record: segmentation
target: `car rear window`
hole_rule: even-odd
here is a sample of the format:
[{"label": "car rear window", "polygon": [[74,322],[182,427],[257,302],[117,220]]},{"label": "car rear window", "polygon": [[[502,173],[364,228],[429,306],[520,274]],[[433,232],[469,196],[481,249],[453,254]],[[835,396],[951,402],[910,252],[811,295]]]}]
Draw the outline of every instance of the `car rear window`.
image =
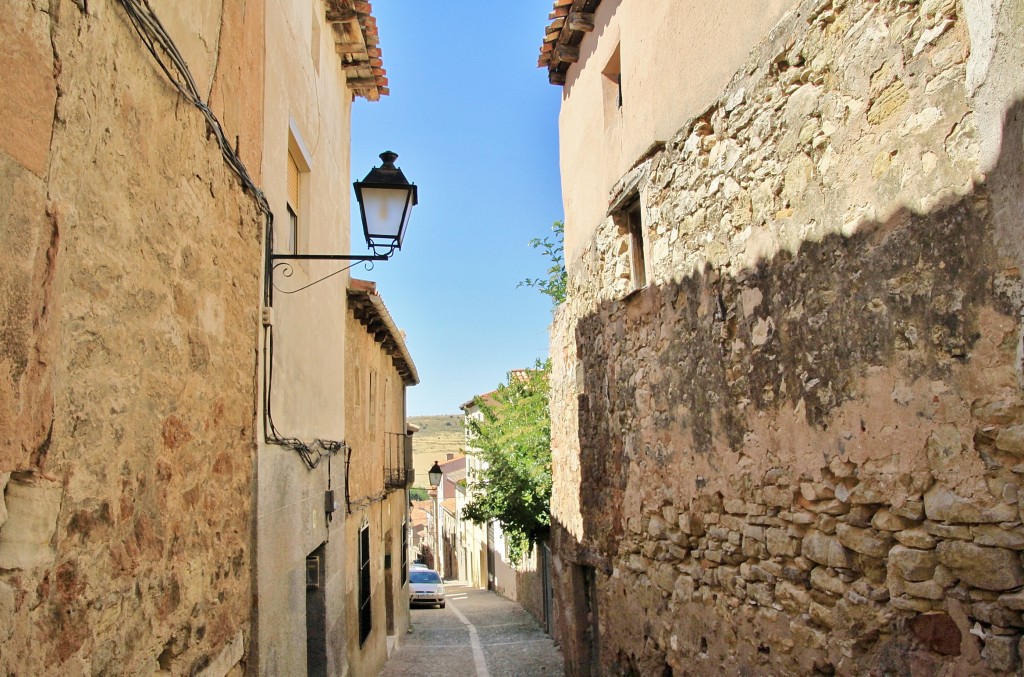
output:
[{"label": "car rear window", "polygon": [[440,578],[436,571],[429,570],[425,571],[421,570],[414,570],[410,572],[410,583],[441,583]]}]

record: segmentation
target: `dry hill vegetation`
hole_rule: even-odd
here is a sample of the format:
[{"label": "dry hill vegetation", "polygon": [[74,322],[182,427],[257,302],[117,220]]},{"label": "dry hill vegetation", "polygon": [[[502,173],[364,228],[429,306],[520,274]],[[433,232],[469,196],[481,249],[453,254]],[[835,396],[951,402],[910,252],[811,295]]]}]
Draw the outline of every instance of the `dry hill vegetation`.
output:
[{"label": "dry hill vegetation", "polygon": [[420,431],[413,436],[413,452],[416,475],[414,486],[427,488],[428,484],[427,472],[435,461],[443,464],[451,453],[457,455],[464,453],[465,439],[462,414],[450,414],[448,415],[416,416],[407,418],[409,422],[420,427]]}]

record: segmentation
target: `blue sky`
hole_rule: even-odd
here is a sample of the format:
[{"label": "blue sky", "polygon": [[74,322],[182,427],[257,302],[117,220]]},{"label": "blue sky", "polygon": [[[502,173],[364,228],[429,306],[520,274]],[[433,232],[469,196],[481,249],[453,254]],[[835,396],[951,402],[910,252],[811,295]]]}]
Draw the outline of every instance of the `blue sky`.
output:
[{"label": "blue sky", "polygon": [[[393,150],[406,177],[418,185],[420,204],[413,213],[402,252],[368,272],[359,265],[350,271],[354,277],[374,280],[397,325],[407,333],[407,341],[422,382],[408,391],[408,415],[459,413],[458,405],[499,385],[509,369],[527,367],[547,355],[551,301],[536,290],[516,285],[523,278],[543,276],[549,262],[527,244],[531,238],[549,236],[552,222],[562,219],[557,142],[557,118],[562,89],[548,84],[545,71],[535,67],[552,0],[515,0],[481,20],[480,4],[465,1],[379,0],[373,3],[391,94],[372,104],[358,98],[353,106],[352,177],[360,180],[378,161],[379,152]],[[353,251],[363,251],[357,212],[353,214]]]}]

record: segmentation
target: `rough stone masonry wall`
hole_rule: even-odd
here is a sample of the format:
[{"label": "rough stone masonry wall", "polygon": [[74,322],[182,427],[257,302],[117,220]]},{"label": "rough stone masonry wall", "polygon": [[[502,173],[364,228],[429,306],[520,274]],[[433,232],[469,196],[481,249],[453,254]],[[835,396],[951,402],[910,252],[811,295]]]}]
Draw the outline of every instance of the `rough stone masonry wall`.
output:
[{"label": "rough stone masonry wall", "polygon": [[[34,0],[5,5],[0,28],[0,90],[3,94],[0,132],[0,395],[0,673],[21,675],[156,674],[224,674],[243,657],[251,620],[250,554],[255,363],[262,219],[224,162],[199,113],[176,96],[115,1],[49,2]],[[236,55],[223,51],[220,67],[237,67]]]},{"label": "rough stone masonry wall", "polygon": [[[1021,668],[1024,597],[1024,533],[1018,496],[1024,464],[1024,404],[1021,369],[1022,131],[1024,124],[1019,88],[1022,5],[941,0],[828,0],[804,3],[768,37],[718,100],[621,183],[638,185],[648,233],[649,287],[630,294],[627,234],[610,218],[581,259],[570,263],[570,299],[559,311],[553,331],[554,546],[559,630],[571,675],[591,674],[588,665],[598,655],[605,674],[655,675],[792,674],[1010,674]],[[593,567],[600,633],[588,633],[588,594],[578,566]],[[986,53],[1005,70],[979,74]]]}]

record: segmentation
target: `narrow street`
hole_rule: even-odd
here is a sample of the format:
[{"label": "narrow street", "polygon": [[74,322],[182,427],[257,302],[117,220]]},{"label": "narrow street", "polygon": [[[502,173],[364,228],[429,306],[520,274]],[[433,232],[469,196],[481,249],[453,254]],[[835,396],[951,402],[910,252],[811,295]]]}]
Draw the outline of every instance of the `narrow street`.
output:
[{"label": "narrow street", "polygon": [[393,653],[381,674],[382,677],[552,677],[564,675],[562,656],[549,636],[545,634],[534,619],[517,604],[490,592],[452,583],[446,585],[447,599],[446,608],[413,608],[412,613],[412,631],[402,639],[400,647]]}]

